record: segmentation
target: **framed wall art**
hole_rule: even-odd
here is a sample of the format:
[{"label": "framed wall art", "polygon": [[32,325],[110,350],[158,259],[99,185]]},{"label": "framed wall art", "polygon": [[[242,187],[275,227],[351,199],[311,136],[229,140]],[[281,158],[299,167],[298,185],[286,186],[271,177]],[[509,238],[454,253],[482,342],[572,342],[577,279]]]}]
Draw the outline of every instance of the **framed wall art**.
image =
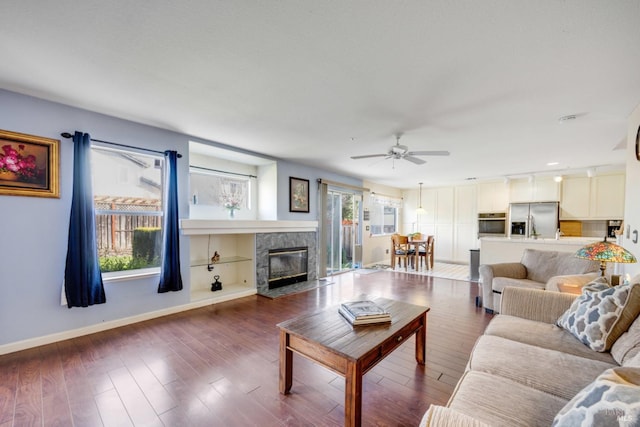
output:
[{"label": "framed wall art", "polygon": [[290,189],[290,193],[289,212],[302,212],[309,213],[309,180],[300,178],[290,177],[289,183]]},{"label": "framed wall art", "polygon": [[27,196],[59,198],[59,140],[8,131],[0,130],[0,195]]}]

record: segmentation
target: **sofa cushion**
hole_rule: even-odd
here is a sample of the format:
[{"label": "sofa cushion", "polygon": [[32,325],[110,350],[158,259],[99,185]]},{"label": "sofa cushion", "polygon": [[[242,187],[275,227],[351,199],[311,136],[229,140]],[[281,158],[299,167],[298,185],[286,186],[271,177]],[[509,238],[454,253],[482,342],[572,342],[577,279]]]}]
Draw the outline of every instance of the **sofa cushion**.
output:
[{"label": "sofa cushion", "polygon": [[489,427],[488,425],[467,415],[455,411],[450,408],[436,405],[431,405],[423,417],[419,426],[420,427],[483,427]]},{"label": "sofa cushion", "polygon": [[560,409],[566,404],[567,400],[523,385],[506,378],[477,371],[466,371],[457,385],[447,407],[495,427],[512,427],[549,426]]},{"label": "sofa cushion", "polygon": [[544,289],[546,284],[527,279],[517,279],[505,277],[496,277],[493,279],[492,290],[495,292],[502,292],[505,287],[516,287],[534,289]]},{"label": "sofa cushion", "polygon": [[571,334],[565,330],[553,324],[530,320],[514,316],[504,315],[500,315],[493,318],[485,330],[485,335],[493,335],[548,349],[555,350],[594,360],[599,360],[612,364],[616,363],[610,353],[602,353],[596,352],[584,345]]},{"label": "sofa cushion", "polygon": [[617,363],[624,366],[626,361],[631,358],[640,353],[640,317],[637,317],[635,321],[631,325],[628,330],[621,335],[612,346],[611,353]]},{"label": "sofa cushion", "polygon": [[598,278],[599,273],[595,272],[593,273],[561,275],[552,277],[545,285],[545,290],[549,291],[553,291],[560,292],[560,288],[559,285],[566,285],[577,288],[581,288],[585,285],[594,280]]},{"label": "sofa cushion", "polygon": [[608,351],[616,340],[625,332],[638,315],[640,311],[640,284],[611,287],[600,278],[584,287],[581,295],[576,299],[572,305],[558,320],[558,325],[566,329],[593,350],[601,352]]},{"label": "sofa cushion", "polygon": [[596,271],[598,267],[598,263],[592,261],[576,258],[573,252],[566,252],[548,251],[529,249],[525,249],[522,258],[521,263],[527,268],[527,279],[542,283],[546,283],[552,276],[567,274],[579,274],[588,273]]},{"label": "sofa cushion", "polygon": [[636,353],[635,355],[626,359],[625,360],[625,366],[623,367],[627,367],[640,368],[640,353]]},{"label": "sofa cushion", "polygon": [[556,416],[553,422],[553,427],[598,426],[606,426],[621,425],[636,426],[640,421],[640,369],[620,367],[606,370],[594,381],[577,394]]},{"label": "sofa cushion", "polygon": [[597,378],[604,370],[618,366],[610,363],[588,359],[570,354],[522,343],[497,336],[483,335],[477,341],[468,364],[468,369],[479,371],[501,376],[522,384],[569,400],[587,385]]}]

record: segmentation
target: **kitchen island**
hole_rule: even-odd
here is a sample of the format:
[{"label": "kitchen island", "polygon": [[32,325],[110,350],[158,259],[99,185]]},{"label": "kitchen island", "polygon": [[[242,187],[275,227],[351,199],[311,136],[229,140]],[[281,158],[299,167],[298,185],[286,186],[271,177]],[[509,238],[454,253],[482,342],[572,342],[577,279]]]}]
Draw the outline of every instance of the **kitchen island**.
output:
[{"label": "kitchen island", "polygon": [[482,237],[480,240],[480,264],[489,264],[509,262],[519,262],[525,249],[529,248],[531,249],[566,252],[574,252],[586,245],[604,239],[595,237],[562,237],[558,239],[542,238],[535,239],[529,238],[489,237]]}]

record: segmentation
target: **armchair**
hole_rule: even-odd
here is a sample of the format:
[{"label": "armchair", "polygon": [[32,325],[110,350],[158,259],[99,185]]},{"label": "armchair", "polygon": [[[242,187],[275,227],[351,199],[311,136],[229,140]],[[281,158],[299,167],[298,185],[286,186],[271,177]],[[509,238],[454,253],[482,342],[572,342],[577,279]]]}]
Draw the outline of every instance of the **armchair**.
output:
[{"label": "armchair", "polygon": [[501,294],[505,287],[515,287],[559,291],[558,284],[569,284],[580,287],[598,277],[599,266],[597,262],[576,258],[572,252],[545,251],[530,249],[525,249],[520,263],[482,264],[479,269],[482,286],[482,304],[487,312],[497,312],[500,305]]}]

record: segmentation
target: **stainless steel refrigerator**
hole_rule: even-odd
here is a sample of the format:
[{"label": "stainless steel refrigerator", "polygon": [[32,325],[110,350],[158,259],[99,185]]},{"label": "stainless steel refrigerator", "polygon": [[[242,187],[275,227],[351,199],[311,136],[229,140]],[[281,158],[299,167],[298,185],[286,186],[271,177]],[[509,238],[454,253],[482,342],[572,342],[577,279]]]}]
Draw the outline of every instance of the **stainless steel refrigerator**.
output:
[{"label": "stainless steel refrigerator", "polygon": [[530,238],[535,236],[542,238],[554,238],[559,226],[559,202],[537,202],[533,203],[514,203],[510,204],[509,217],[510,224],[509,231],[509,237],[515,237]]}]

